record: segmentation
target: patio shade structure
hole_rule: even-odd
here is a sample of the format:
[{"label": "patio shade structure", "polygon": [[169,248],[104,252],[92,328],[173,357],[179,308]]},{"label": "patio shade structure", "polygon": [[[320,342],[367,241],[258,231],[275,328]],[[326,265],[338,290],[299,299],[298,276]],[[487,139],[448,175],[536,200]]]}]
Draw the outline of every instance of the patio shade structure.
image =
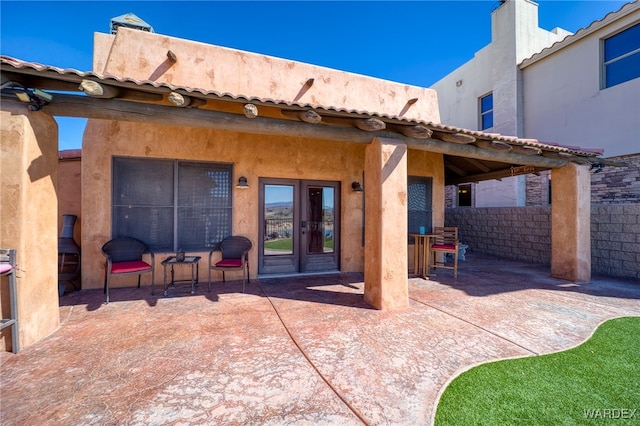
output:
[{"label": "patio shade structure", "polygon": [[[598,150],[541,143],[534,139],[526,139],[459,128],[420,118],[427,101],[409,94],[413,89],[405,87],[406,99],[394,100],[404,105],[394,114],[353,107],[300,101],[314,91],[322,89],[323,75],[308,75],[290,100],[204,89],[194,86],[164,83],[161,76],[169,70],[191,69],[189,58],[179,48],[189,42],[178,42],[165,36],[123,28],[110,40],[140,43],[147,37],[154,41],[170,40],[177,47],[164,48],[152,73],[143,78],[59,68],[4,56],[0,58],[2,85],[2,108],[7,117],[6,122],[32,129],[11,137],[38,147],[43,153],[39,158],[28,159],[21,173],[16,173],[17,187],[43,182],[41,177],[55,176],[55,161],[49,161],[57,156],[57,136],[53,116],[87,118],[97,121],[173,127],[177,129],[211,129],[245,135],[283,137],[290,141],[329,141],[351,146],[360,145],[363,161],[359,168],[364,168],[365,240],[364,244],[365,300],[380,310],[407,305],[406,225],[397,221],[407,213],[406,203],[391,202],[400,194],[406,193],[408,151],[437,154],[443,180],[439,185],[488,180],[553,169],[554,196],[563,197],[563,202],[553,205],[561,234],[573,237],[556,239],[553,245],[552,274],[584,280],[590,265],[583,262],[588,256],[589,247],[582,242],[576,243],[574,236],[583,235],[585,197],[583,187],[588,184],[588,169],[593,165],[607,164]],[[55,320],[30,326],[38,329],[25,339],[29,344],[58,326]],[[30,218],[44,228],[51,222],[51,212],[42,212],[40,217]],[[86,244],[81,244],[89,253],[83,260],[83,280],[88,280],[84,265],[90,266],[92,243]],[[55,199],[55,190],[47,187],[37,195],[47,202]],[[26,232],[18,234],[19,248],[26,247],[30,235]],[[246,189],[235,197],[248,202],[254,189]],[[146,44],[143,54],[151,55],[161,51]],[[47,258],[47,244],[40,244],[42,260]],[[353,101],[353,105],[370,105],[375,108],[375,103]],[[343,176],[347,185],[359,176]],[[428,95],[427,89],[412,92]],[[104,178],[98,170],[94,178]],[[37,281],[46,286],[46,278]]]}]

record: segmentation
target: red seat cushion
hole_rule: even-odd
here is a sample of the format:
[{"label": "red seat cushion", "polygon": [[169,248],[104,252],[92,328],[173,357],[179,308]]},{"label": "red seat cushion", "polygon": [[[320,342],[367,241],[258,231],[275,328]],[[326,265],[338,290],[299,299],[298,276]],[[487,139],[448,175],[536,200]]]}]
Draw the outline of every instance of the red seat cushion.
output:
[{"label": "red seat cushion", "polygon": [[240,259],[222,259],[215,264],[216,267],[238,267],[238,268],[242,267],[242,260]]},{"label": "red seat cushion", "polygon": [[432,248],[435,249],[454,250],[455,250],[455,245],[439,244],[434,244],[433,243]]},{"label": "red seat cushion", "polygon": [[151,270],[151,266],[147,263],[143,261],[129,261],[125,262],[121,262],[113,263],[111,271],[113,274],[122,273],[128,273],[140,271]]}]

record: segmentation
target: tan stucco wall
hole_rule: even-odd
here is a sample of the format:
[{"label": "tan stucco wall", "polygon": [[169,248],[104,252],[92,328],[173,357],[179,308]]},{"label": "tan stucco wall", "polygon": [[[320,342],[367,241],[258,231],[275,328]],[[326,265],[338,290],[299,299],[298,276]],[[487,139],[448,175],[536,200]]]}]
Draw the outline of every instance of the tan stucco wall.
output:
[{"label": "tan stucco wall", "polygon": [[[124,28],[120,28],[116,36],[94,33],[94,57],[93,66],[95,72],[143,80],[169,83],[174,85],[199,88],[230,94],[315,104],[401,116],[413,119],[440,122],[436,91],[430,89],[398,83],[284,59],[226,48],[162,35]],[[167,59],[167,53],[170,49],[177,57],[177,62],[173,64]],[[305,90],[305,83],[310,79],[314,79],[312,86]],[[406,103],[412,99],[418,99],[411,106]]]},{"label": "tan stucco wall", "polygon": [[[258,177],[265,177],[341,181],[341,198],[341,271],[363,271],[362,236],[362,194],[351,191],[351,181],[361,181],[364,164],[364,145],[297,138],[282,138],[270,136],[259,136],[203,129],[145,125],[132,123],[90,120],[85,131],[82,166],[83,180],[82,222],[83,276],[83,288],[100,288],[103,284],[103,269],[104,258],[99,249],[111,236],[111,159],[113,155],[154,158],[163,158],[234,163],[234,183],[240,175],[248,178],[250,189],[234,191],[234,233],[248,236],[256,246],[258,239]],[[115,277],[112,286],[133,284],[131,277]],[[157,267],[156,284],[163,283],[160,262],[164,256],[156,256]],[[257,248],[250,253],[250,262],[255,276],[257,261]],[[143,281],[149,283],[150,277],[142,277]],[[201,278],[206,271],[206,267],[201,270]]]},{"label": "tan stucco wall", "polygon": [[81,210],[81,198],[82,194],[81,177],[81,158],[60,160],[58,164],[58,184],[57,188],[58,196],[58,236],[61,233],[63,224],[63,215],[68,214],[77,216],[74,229],[74,239],[78,244],[81,240],[81,223],[82,219]]},{"label": "tan stucco wall", "polygon": [[[0,114],[0,173],[1,191],[0,218],[0,247],[17,249],[18,272],[17,277],[17,297],[20,346],[26,347],[55,331],[59,325],[57,274],[57,201],[56,186],[57,180],[58,130],[56,121],[44,112],[30,112],[24,104],[4,100]],[[3,332],[0,347],[5,344],[9,332],[7,327]],[[4,306],[6,295],[2,294]]]}]

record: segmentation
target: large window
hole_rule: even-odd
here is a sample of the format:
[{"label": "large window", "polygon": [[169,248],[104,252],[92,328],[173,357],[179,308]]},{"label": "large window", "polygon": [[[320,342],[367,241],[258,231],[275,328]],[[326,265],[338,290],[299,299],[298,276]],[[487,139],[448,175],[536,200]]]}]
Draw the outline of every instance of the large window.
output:
[{"label": "large window", "polygon": [[412,176],[408,176],[408,186],[407,190],[408,196],[408,233],[419,233],[421,227],[424,227],[426,233],[432,232],[432,178],[428,177]]},{"label": "large window", "polygon": [[133,158],[113,157],[112,219],[112,238],[128,236],[139,239],[156,251],[174,251],[179,248],[189,251],[207,250],[215,246],[225,237],[232,234],[232,166],[228,164]]},{"label": "large window", "polygon": [[480,123],[481,129],[479,130],[484,130],[493,127],[493,97],[492,93],[490,93],[480,98]]},{"label": "large window", "polygon": [[604,40],[603,45],[603,87],[606,88],[640,77],[640,24],[637,24]]}]

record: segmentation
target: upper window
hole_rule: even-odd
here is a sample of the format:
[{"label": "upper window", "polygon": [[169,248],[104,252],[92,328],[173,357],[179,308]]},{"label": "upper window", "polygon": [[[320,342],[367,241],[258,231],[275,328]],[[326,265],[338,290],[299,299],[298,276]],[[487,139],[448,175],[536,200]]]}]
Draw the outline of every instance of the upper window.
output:
[{"label": "upper window", "polygon": [[479,130],[484,130],[493,127],[493,97],[492,93],[490,93],[480,98],[480,121],[481,129]]},{"label": "upper window", "polygon": [[603,77],[604,88],[609,87],[640,77],[640,24],[635,25],[604,40],[603,67],[604,79]]},{"label": "upper window", "polygon": [[189,251],[205,251],[214,247],[224,238],[232,234],[232,166],[228,164],[151,159],[113,157],[112,219],[112,238],[123,237],[133,237],[142,241],[153,250],[162,251],[174,251],[180,248]]}]

